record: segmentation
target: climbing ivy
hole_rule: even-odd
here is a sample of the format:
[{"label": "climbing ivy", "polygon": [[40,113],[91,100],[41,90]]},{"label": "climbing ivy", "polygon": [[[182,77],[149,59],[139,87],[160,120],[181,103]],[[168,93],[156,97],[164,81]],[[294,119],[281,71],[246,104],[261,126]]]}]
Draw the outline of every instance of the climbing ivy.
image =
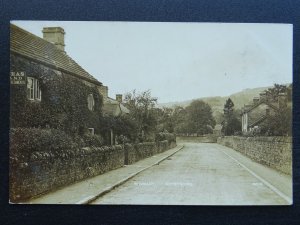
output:
[{"label": "climbing ivy", "polygon": [[[29,127],[52,128],[64,130],[65,132],[73,135],[80,134],[84,134],[87,128],[92,127],[94,128],[96,133],[99,132],[100,122],[102,115],[102,97],[95,86],[86,84],[81,80],[75,77],[60,71],[54,70],[42,65],[11,54],[11,71],[24,71],[26,75],[35,78],[39,80],[42,92],[42,98],[41,102],[28,100],[26,96],[26,85],[11,85],[11,97],[10,101],[11,105],[11,127]],[[89,110],[87,99],[89,94],[93,94],[95,105],[93,112]]]}]

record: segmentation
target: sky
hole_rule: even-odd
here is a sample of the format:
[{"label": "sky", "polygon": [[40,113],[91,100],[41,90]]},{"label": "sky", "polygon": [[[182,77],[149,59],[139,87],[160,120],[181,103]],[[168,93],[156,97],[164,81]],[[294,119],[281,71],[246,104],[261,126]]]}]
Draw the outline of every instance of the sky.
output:
[{"label": "sky", "polygon": [[162,103],[189,100],[202,97],[215,96],[227,96],[247,88],[271,86],[275,83],[284,84],[292,82],[292,24],[252,24],[230,23],[180,23],[158,22],[91,22],[59,21],[12,21],[12,23],[42,38],[42,31],[43,27],[59,26],[65,29],[65,52],[74,59],[77,63],[109,89],[109,96],[113,97],[117,94],[124,94],[134,90],[138,92],[150,90],[152,96],[158,98],[158,103]]}]

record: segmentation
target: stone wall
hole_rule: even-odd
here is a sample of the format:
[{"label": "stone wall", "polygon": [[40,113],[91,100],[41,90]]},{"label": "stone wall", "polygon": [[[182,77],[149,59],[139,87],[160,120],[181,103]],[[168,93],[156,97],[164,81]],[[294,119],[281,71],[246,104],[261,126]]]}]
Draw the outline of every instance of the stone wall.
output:
[{"label": "stone wall", "polygon": [[50,154],[46,154],[38,159],[34,159],[24,162],[21,161],[17,164],[11,165],[10,182],[10,200],[14,202],[15,201],[27,199],[50,191],[59,187],[70,184],[83,179],[107,172],[107,171],[118,168],[124,165],[124,152],[122,146],[111,146],[113,147],[90,148],[84,148],[72,155],[57,157]]},{"label": "stone wall", "polygon": [[163,152],[176,146],[176,143],[174,142],[169,143],[166,139],[165,141],[160,141],[156,143],[154,142],[148,142],[136,144],[135,145],[129,144],[125,144],[124,148],[125,156],[125,164],[129,165],[142,159],[153,156],[154,155]]},{"label": "stone wall", "polygon": [[38,158],[32,157],[28,159],[20,160],[16,163],[12,162],[10,164],[10,202],[19,202],[34,197],[87,178],[92,177],[123,166],[126,164],[131,164],[142,159],[146,158],[169,149],[175,147],[176,143],[168,143],[168,141],[161,141],[156,143],[154,142],[143,143],[132,145],[127,143],[124,147],[120,145],[112,146],[106,146],[99,148],[84,148],[75,152],[74,154],[56,156],[42,152]]},{"label": "stone wall", "polygon": [[220,144],[232,148],[245,155],[257,162],[266,165],[283,173],[291,175],[292,173],[292,137],[243,137],[229,136],[227,137],[219,137],[217,141]]},{"label": "stone wall", "polygon": [[206,143],[216,143],[217,141],[217,136],[213,134],[207,134],[209,135],[201,136],[177,136],[176,138],[177,142],[189,142]]}]

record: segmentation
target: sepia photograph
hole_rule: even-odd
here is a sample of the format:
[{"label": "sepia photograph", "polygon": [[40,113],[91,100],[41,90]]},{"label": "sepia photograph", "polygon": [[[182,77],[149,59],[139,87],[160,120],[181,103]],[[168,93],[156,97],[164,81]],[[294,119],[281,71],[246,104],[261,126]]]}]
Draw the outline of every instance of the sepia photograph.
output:
[{"label": "sepia photograph", "polygon": [[292,153],[293,31],[293,24],[265,23],[138,22],[102,21],[44,21],[12,20],[10,24],[10,69],[9,204],[78,204],[101,205],[239,205],[293,205]]}]

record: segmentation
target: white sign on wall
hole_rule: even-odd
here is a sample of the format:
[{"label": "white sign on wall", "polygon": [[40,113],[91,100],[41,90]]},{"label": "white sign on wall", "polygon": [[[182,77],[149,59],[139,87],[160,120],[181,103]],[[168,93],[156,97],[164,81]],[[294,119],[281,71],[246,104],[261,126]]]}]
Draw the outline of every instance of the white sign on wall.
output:
[{"label": "white sign on wall", "polygon": [[21,84],[25,85],[26,83],[26,76],[25,72],[21,72],[23,71],[19,72],[10,72],[10,83],[13,84]]}]

